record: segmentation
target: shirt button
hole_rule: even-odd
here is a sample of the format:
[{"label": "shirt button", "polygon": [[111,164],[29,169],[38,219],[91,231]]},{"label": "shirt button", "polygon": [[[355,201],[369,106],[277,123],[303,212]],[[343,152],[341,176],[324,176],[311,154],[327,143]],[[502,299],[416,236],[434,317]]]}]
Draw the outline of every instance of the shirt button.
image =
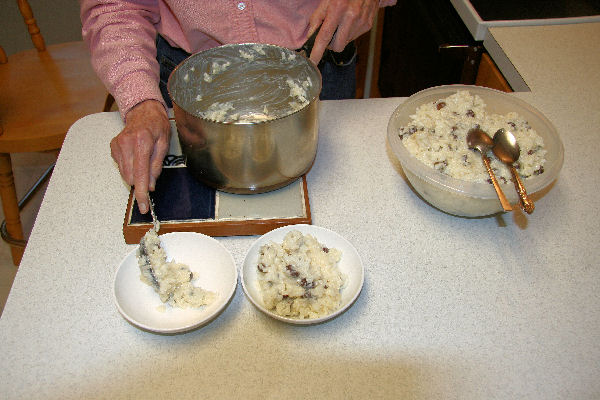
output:
[{"label": "shirt button", "polygon": [[242,11],[245,10],[246,6],[247,5],[243,2],[239,2],[237,5],[237,8]]}]

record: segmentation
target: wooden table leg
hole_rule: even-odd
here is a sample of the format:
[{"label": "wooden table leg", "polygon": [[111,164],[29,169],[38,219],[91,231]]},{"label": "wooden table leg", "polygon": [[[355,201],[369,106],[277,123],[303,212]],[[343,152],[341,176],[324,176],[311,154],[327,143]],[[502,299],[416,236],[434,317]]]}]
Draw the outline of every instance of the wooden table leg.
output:
[{"label": "wooden table leg", "polygon": [[[0,197],[6,221],[6,228],[9,235],[16,239],[24,239],[23,230],[20,217],[20,211],[18,205],[18,201],[14,181],[10,154],[6,153],[0,153]],[[25,248],[15,246],[11,246],[11,251],[14,265],[19,265]]]}]

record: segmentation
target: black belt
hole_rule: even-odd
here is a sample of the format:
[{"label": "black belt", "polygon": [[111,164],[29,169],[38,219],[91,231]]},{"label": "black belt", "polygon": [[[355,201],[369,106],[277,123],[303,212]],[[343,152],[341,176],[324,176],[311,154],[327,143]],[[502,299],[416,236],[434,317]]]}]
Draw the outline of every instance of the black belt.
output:
[{"label": "black belt", "polygon": [[[339,66],[343,66],[351,64],[357,56],[357,49],[354,41],[350,41],[341,52],[335,52],[327,48],[324,52],[321,61],[327,61]],[[296,51],[301,53],[308,57],[309,57],[312,51],[316,37],[320,29],[318,29],[307,41],[301,48],[296,50]]]}]

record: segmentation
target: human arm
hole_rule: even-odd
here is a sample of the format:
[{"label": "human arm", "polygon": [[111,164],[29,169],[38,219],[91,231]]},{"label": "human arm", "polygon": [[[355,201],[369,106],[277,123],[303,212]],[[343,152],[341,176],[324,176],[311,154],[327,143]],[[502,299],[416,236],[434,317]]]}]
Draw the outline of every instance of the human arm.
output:
[{"label": "human arm", "polygon": [[337,52],[341,52],[346,46],[350,42],[371,29],[376,13],[379,7],[395,4],[395,0],[322,0],[317,8],[310,17],[309,24],[309,38],[318,28],[319,30],[310,57],[313,62],[318,63],[328,47]]},{"label": "human arm", "polygon": [[147,192],[154,189],[154,184],[160,173],[163,158],[166,153],[169,141],[170,129],[165,108],[158,84],[159,79],[155,43],[156,31],[154,25],[159,19],[157,2],[148,0],[128,1],[112,1],[80,0],[83,37],[90,48],[92,63],[97,73],[116,100],[125,124],[124,129],[111,142],[111,153],[119,168],[122,177],[127,184],[134,186],[134,191],[141,213],[148,211],[148,199]]},{"label": "human arm", "polygon": [[80,0],[82,28],[82,35],[90,50],[92,64],[96,72],[116,101],[124,120],[131,108],[145,100],[152,99],[163,102],[159,87],[159,67],[156,58],[156,25],[160,19],[157,0],[114,1],[104,0]]},{"label": "human arm", "polygon": [[164,107],[161,103],[154,100],[147,100],[137,105],[128,112],[124,129],[111,141],[110,145],[112,157],[118,165],[122,177],[126,183],[134,187],[134,194],[142,215],[148,211],[148,191],[154,191],[156,181],[162,168],[162,162],[168,150],[170,135],[170,124]]}]

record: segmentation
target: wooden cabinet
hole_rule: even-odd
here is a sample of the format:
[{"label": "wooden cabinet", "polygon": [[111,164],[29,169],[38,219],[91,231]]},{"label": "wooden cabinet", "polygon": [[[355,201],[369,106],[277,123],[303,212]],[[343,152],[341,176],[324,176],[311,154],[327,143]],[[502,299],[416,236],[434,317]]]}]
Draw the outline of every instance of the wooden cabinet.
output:
[{"label": "wooden cabinet", "polygon": [[[398,1],[396,5],[384,9],[385,18],[383,24],[380,67],[378,81],[379,89],[383,97],[407,97],[421,90],[435,86],[460,83],[474,83],[475,73],[469,82],[463,82],[462,76],[469,49],[478,45],[449,0],[428,0],[426,1]],[[472,68],[476,71],[476,65]]]},{"label": "wooden cabinet", "polygon": [[487,87],[507,92],[511,92],[513,91],[508,83],[491,58],[487,53],[483,53],[481,59],[476,78],[475,85]]}]

